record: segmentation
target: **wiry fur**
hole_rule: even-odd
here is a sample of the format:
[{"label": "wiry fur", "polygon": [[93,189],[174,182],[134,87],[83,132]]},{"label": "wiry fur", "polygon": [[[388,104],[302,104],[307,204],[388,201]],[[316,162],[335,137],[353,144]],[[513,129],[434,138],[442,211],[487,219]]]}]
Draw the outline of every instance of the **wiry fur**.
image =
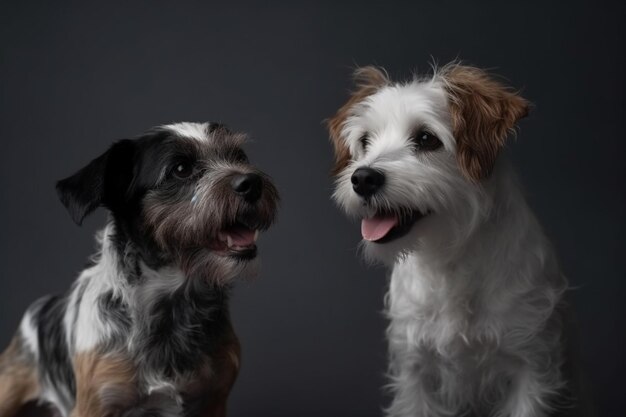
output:
[{"label": "wiry fur", "polygon": [[[46,297],[36,302],[27,310],[13,344],[0,358],[0,404],[11,400],[11,407],[0,406],[0,417],[11,417],[23,402],[35,399],[53,404],[65,416],[79,417],[148,416],[225,416],[227,398],[239,368],[239,344],[230,323],[228,301],[231,284],[235,278],[255,274],[255,257],[214,248],[217,236],[235,224],[244,224],[251,229],[265,230],[274,220],[278,197],[271,180],[249,163],[241,147],[245,138],[218,124],[200,123],[182,123],[155,128],[135,140],[121,140],[73,176],[58,183],[61,198],[77,223],[97,207],[103,206],[110,210],[110,221],[98,236],[98,252],[67,294]],[[230,184],[234,178],[249,173],[259,175],[262,191],[258,200],[247,201]],[[173,177],[172,170],[183,159],[193,166],[193,174],[185,179]]]},{"label": "wiry fur", "polygon": [[[359,89],[329,122],[330,135],[339,158],[334,199],[351,218],[369,218],[380,212],[392,212],[403,218],[416,211],[423,215],[405,235],[387,243],[363,241],[361,247],[366,258],[384,262],[392,268],[385,309],[390,322],[387,334],[389,345],[389,387],[394,397],[386,412],[389,417],[475,416],[514,417],[546,416],[557,410],[570,410],[574,400],[567,395],[568,382],[563,375],[562,332],[563,296],[568,284],[561,273],[552,248],[524,198],[510,166],[497,154],[518,120],[527,113],[528,103],[482,70],[453,63],[427,77],[418,77],[403,83],[381,80]],[[365,199],[354,191],[350,176],[362,166],[375,169],[385,174],[385,183],[377,194]],[[423,152],[414,146],[414,132],[427,130],[441,140],[441,148]],[[383,70],[369,69],[357,73],[377,73],[376,79],[386,76]]]}]

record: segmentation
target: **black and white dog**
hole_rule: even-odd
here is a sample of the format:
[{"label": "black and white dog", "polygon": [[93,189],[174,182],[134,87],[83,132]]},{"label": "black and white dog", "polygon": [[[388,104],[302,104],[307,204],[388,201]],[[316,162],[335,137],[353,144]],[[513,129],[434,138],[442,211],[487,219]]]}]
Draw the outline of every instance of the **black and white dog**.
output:
[{"label": "black and white dog", "polygon": [[57,183],[58,194],[77,224],[100,205],[110,210],[110,220],[99,236],[100,249],[91,266],[84,270],[67,294],[40,299],[28,309],[10,346],[0,357],[0,417],[12,417],[25,402],[36,399],[52,403],[64,416],[83,417],[126,416],[223,416],[226,412],[226,400],[238,372],[240,348],[230,322],[228,305],[229,289],[234,278],[255,274],[258,232],[267,229],[274,220],[278,199],[277,191],[268,177],[250,164],[242,148],[245,136],[213,123],[180,123],[155,128],[136,139],[119,141],[77,173]]}]

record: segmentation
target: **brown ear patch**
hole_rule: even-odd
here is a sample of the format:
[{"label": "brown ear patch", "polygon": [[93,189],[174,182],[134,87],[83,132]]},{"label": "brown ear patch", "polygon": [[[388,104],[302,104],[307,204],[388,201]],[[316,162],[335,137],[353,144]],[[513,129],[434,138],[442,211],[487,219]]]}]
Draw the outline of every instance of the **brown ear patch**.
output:
[{"label": "brown ear patch", "polygon": [[136,385],[136,370],[130,359],[118,354],[106,354],[93,351],[77,354],[74,358],[74,370],[76,377],[77,390],[75,407],[70,417],[105,416],[115,415],[138,401],[138,393]]},{"label": "brown ear patch", "polygon": [[355,70],[353,77],[356,88],[350,95],[348,100],[337,112],[333,117],[327,120],[327,125],[329,132],[331,141],[334,147],[335,157],[335,164],[333,170],[333,174],[337,174],[347,166],[351,157],[349,149],[345,144],[342,138],[342,131],[346,121],[351,114],[353,106],[362,101],[369,96],[375,93],[382,87],[391,83],[383,70],[373,66],[366,66]]},{"label": "brown ear patch", "polygon": [[449,97],[449,106],[452,117],[453,132],[457,142],[457,160],[464,175],[473,182],[477,182],[489,175],[492,170],[499,152],[504,145],[507,136],[514,128],[518,120],[526,116],[529,111],[529,103],[524,99],[488,75],[485,71],[472,67],[455,64],[444,67],[440,74],[444,81]]}]

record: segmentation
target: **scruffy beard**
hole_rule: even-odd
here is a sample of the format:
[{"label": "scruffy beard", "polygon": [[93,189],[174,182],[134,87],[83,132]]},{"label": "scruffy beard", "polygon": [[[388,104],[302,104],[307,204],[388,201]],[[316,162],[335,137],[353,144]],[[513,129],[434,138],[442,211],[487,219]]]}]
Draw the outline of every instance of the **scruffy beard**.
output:
[{"label": "scruffy beard", "polygon": [[199,249],[182,253],[177,256],[176,261],[187,278],[193,280],[200,280],[222,286],[227,285],[236,279],[250,279],[257,275],[259,264],[258,258],[244,259],[214,253],[206,248],[199,248]]},{"label": "scruffy beard", "polygon": [[[236,278],[248,278],[255,275],[258,267],[256,241],[259,234],[269,228],[274,221],[278,198],[276,189],[265,174],[258,173],[264,180],[264,186],[261,198],[253,203],[249,203],[234,193],[230,183],[231,166],[224,166],[220,168],[217,164],[213,166],[213,172],[199,179],[195,187],[181,195],[182,191],[177,190],[154,192],[148,194],[144,201],[145,230],[150,233],[159,249],[168,254],[189,279],[200,280],[225,286]],[[253,172],[252,168],[247,168],[248,172]]]}]

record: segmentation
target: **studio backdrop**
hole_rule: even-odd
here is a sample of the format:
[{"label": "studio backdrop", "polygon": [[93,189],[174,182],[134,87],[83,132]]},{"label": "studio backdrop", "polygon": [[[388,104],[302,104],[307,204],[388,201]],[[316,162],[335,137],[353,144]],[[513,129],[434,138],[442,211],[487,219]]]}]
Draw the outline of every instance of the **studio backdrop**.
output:
[{"label": "studio backdrop", "polygon": [[251,135],[247,150],[251,160],[274,178],[282,197],[277,225],[260,238],[261,273],[256,279],[238,283],[233,294],[233,321],[243,347],[242,370],[230,399],[231,416],[379,416],[388,399],[384,391],[386,354],[383,300],[388,280],[385,268],[365,264],[358,255],[359,226],[347,220],[332,202],[332,151],[323,122],[347,99],[351,73],[357,65],[380,64],[397,80],[430,71],[430,64],[459,59],[501,75],[535,105],[530,116],[522,121],[516,140],[509,142],[506,152],[518,171],[531,204],[553,242],[570,282],[579,324],[581,358],[601,416],[617,416],[622,406],[624,365],[625,270],[622,253],[625,247],[624,192],[626,142],[624,138],[625,11],[623,2],[475,2],[471,1],[307,2],[136,2],[104,3],[3,1],[0,7],[0,185],[0,344],[6,347],[28,304],[42,295],[66,290],[95,249],[94,233],[105,224],[104,210],[77,228],[57,198],[53,185],[104,151],[113,140],[135,136],[151,126],[178,121],[218,121]]}]

